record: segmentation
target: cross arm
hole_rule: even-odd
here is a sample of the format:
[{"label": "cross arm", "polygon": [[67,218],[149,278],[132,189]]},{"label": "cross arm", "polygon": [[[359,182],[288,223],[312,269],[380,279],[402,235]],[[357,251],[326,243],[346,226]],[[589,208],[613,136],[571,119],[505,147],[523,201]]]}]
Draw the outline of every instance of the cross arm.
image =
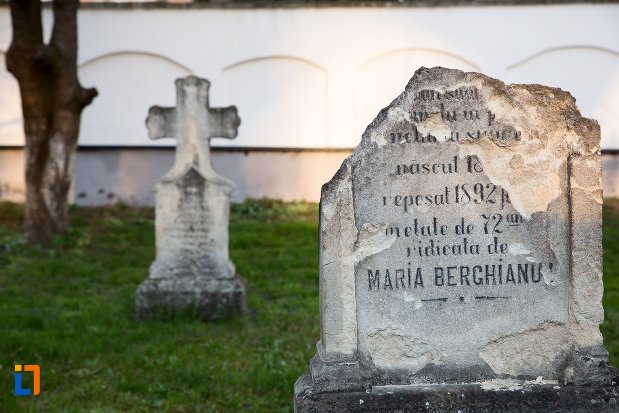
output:
[{"label": "cross arm", "polygon": [[149,110],[148,116],[146,120],[146,124],[150,139],[157,139],[167,137],[178,137],[177,116],[177,112],[175,108],[171,108],[156,106],[152,106]]},{"label": "cross arm", "polygon": [[238,128],[241,122],[241,120],[237,113],[237,109],[234,105],[229,107],[221,108],[210,108],[208,109],[211,120],[210,122],[211,126],[208,138],[217,137],[232,139],[236,137],[238,133]]}]

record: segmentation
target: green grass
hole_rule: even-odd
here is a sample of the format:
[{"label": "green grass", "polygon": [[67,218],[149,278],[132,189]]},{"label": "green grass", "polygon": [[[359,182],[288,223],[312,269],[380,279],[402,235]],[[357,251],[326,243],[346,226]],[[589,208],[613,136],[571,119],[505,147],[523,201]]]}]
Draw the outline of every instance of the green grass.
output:
[{"label": "green grass", "polygon": [[[307,370],[319,333],[317,262],[317,209],[315,204],[288,204],[255,201],[233,206],[230,229],[230,252],[238,270],[248,281],[249,317],[208,325],[187,318],[169,322],[134,323],[133,316],[135,288],[146,276],[154,254],[153,211],[120,206],[103,209],[73,208],[71,230],[54,241],[52,249],[44,250],[27,246],[18,232],[21,207],[11,204],[0,205],[0,412],[235,412],[239,411],[288,412],[292,410],[292,387],[297,377]],[[13,394],[13,363],[37,363],[42,367],[42,395],[36,398],[17,398]]]},{"label": "green grass", "polygon": [[605,199],[603,215],[603,246],[604,250],[603,254],[604,270],[604,297],[603,301],[605,312],[605,321],[601,328],[605,341],[605,345],[610,354],[612,364],[619,367],[619,200],[615,199]]},{"label": "green grass", "polygon": [[[290,412],[292,408],[292,389],[295,379],[307,370],[319,333],[317,262],[317,206],[313,204],[286,204],[270,201],[249,201],[233,207],[230,228],[230,252],[238,270],[248,281],[249,316],[208,325],[183,316],[173,322],[155,321],[139,324],[132,319],[135,288],[145,278],[154,255],[153,210],[119,206],[108,208],[74,208],[71,212],[72,227],[68,233],[55,239],[52,247],[44,250],[27,245],[18,231],[23,209],[18,205],[0,202],[0,413],[23,412]],[[614,363],[619,365],[619,201],[608,201],[604,213],[605,306],[607,319],[602,328]],[[42,365],[42,396],[35,398],[17,398],[12,394],[14,363],[33,363]]]}]

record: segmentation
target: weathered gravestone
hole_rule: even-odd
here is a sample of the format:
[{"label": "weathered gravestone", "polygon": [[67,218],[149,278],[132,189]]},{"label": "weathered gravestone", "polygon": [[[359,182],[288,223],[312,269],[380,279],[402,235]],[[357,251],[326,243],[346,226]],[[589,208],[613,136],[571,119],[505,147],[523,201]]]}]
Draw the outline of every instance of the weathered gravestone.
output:
[{"label": "weathered gravestone", "polygon": [[403,93],[378,115],[365,132],[360,144],[322,191],[320,211],[320,285],[321,335],[309,374],[300,378],[294,387],[297,412],[355,411],[440,412],[570,412],[619,411],[619,392],[615,386],[619,373],[610,366],[598,325],[603,321],[601,249],[600,129],[596,121],[581,117],[572,95],[562,90],[536,85],[508,85],[480,74],[440,68],[419,68]]},{"label": "weathered gravestone", "polygon": [[209,140],[214,137],[235,138],[240,121],[235,107],[221,108],[210,108],[208,102],[209,84],[207,80],[191,76],[176,80],[177,96],[177,108],[151,107],[146,122],[150,138],[176,137],[178,141],[174,166],[159,182],[156,189],[156,259],[151,266],[149,276],[138,288],[136,296],[136,311],[138,320],[142,320],[162,312],[190,311],[207,320],[230,314],[245,312],[245,289],[243,281],[235,273],[235,268],[228,255],[228,230],[230,195],[235,187],[233,183],[215,172],[211,166]]}]

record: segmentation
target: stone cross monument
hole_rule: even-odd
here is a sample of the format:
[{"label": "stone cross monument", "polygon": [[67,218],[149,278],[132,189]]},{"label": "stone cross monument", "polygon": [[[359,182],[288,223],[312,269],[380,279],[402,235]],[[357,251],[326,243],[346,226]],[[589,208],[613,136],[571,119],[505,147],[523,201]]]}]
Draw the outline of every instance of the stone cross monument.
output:
[{"label": "stone cross monument", "polygon": [[208,100],[209,82],[204,79],[191,76],[176,80],[177,104],[176,108],[151,107],[146,122],[150,138],[176,137],[178,141],[174,166],[156,185],[156,260],[152,263],[149,276],[138,288],[136,298],[136,313],[138,320],[144,320],[159,312],[191,311],[207,321],[228,314],[245,312],[245,289],[243,281],[235,273],[235,268],[228,255],[228,230],[230,195],[236,187],[232,182],[216,173],[212,167],[210,157],[210,139],[214,137],[236,138],[240,121],[235,107],[221,108],[210,108]]}]

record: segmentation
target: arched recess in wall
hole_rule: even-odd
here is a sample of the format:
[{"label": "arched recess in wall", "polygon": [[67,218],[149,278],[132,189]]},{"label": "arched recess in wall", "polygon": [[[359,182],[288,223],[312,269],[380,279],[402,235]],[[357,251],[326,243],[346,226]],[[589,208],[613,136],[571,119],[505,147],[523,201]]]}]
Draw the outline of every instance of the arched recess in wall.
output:
[{"label": "arched recess in wall", "polygon": [[375,57],[365,63],[358,69],[356,89],[356,131],[360,137],[367,125],[374,119],[381,109],[385,107],[404,90],[405,86],[418,68],[423,66],[428,67],[440,66],[468,71],[482,71],[479,66],[464,58],[446,51],[418,48],[409,48],[390,51]]},{"label": "arched recess in wall", "polygon": [[99,56],[82,63],[79,68],[80,82],[87,87],[96,87],[100,94],[83,112],[80,136],[80,145],[124,145],[128,146],[155,145],[175,145],[175,140],[170,138],[153,141],[149,140],[144,122],[150,107],[154,105],[167,106],[175,106],[176,93],[174,83],[175,79],[191,74],[191,69],[165,56],[137,51],[124,51]]},{"label": "arched recess in wall", "polygon": [[591,45],[575,45],[556,47],[540,51],[507,67],[506,74],[506,81],[516,83],[535,83],[558,87],[571,93],[576,99],[578,107],[584,116],[596,119],[601,124],[602,148],[609,149],[619,149],[619,51],[599,47]]},{"label": "arched recess in wall", "polygon": [[6,69],[5,53],[0,52],[0,146],[4,145],[11,146],[24,144],[24,137],[21,104],[21,99],[18,82]]},{"label": "arched recess in wall", "polygon": [[225,68],[223,72],[225,102],[231,102],[237,106],[242,120],[238,138],[232,141],[219,140],[216,144],[225,145],[260,147],[323,147],[325,143],[325,120],[326,112],[325,105],[327,81],[326,70],[307,60],[289,56],[266,56],[236,63]]}]

